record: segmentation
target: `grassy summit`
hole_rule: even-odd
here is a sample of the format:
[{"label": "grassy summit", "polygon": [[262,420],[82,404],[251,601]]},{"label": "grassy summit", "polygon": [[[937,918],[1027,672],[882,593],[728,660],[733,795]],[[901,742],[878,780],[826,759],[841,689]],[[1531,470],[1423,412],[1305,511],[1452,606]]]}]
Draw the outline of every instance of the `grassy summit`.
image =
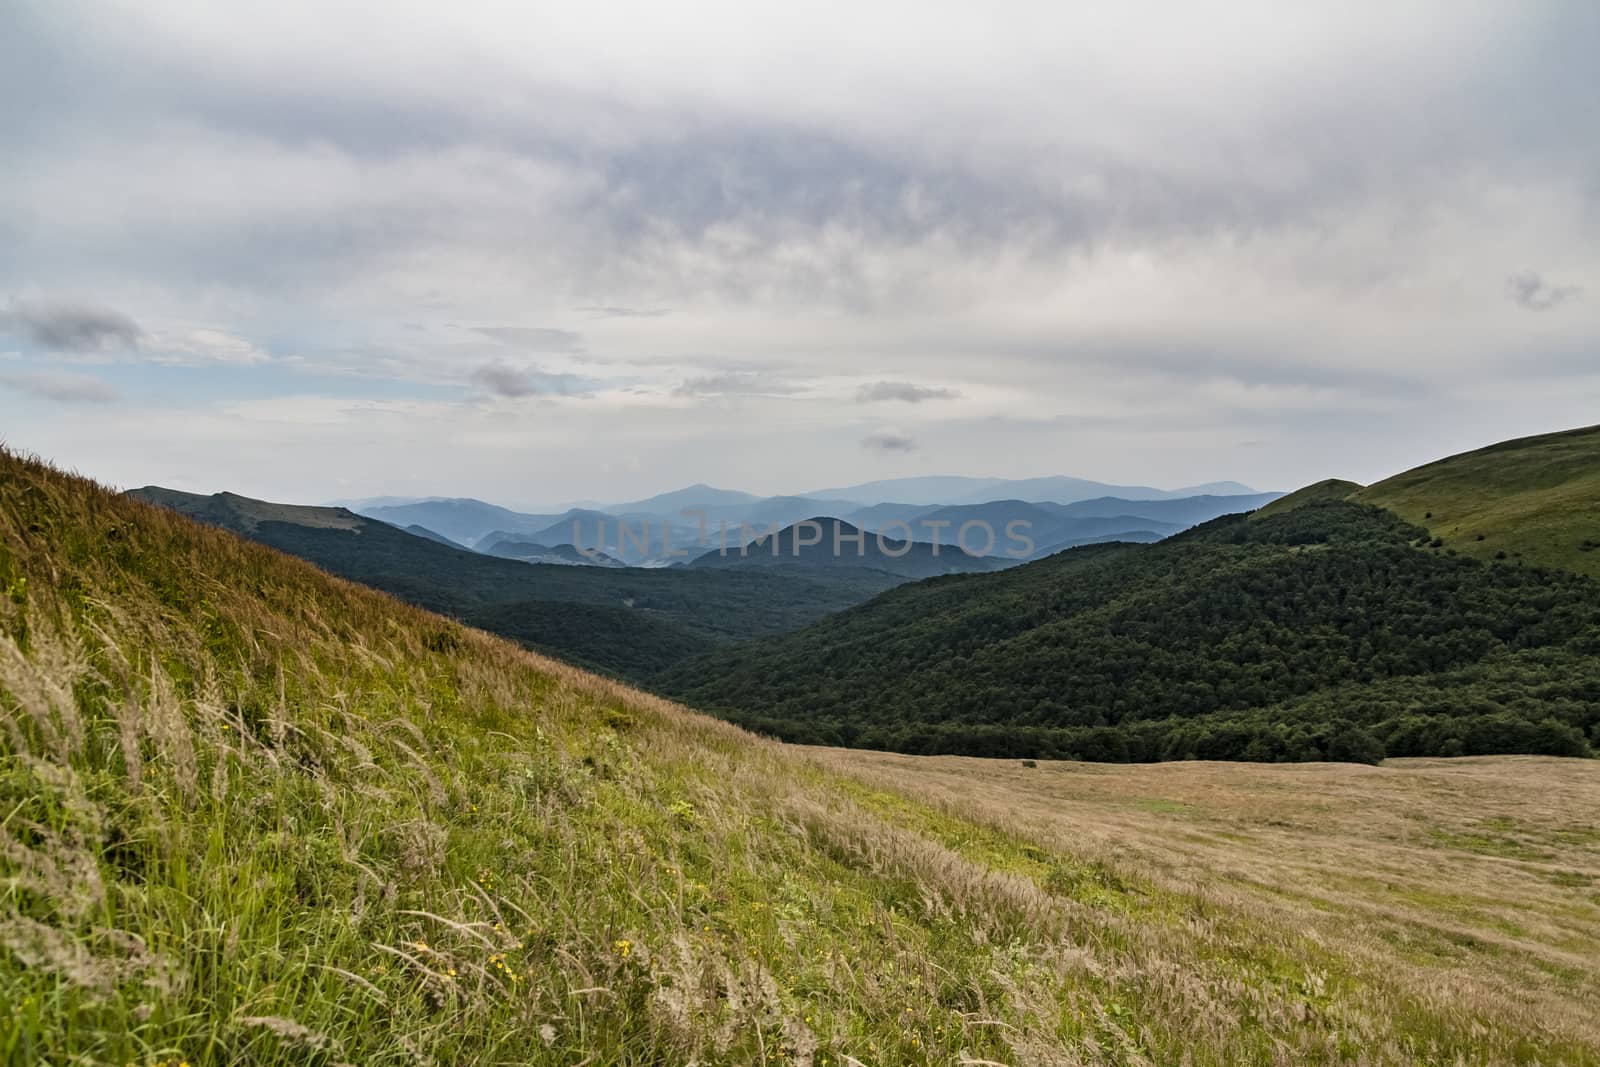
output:
[{"label": "grassy summit", "polygon": [[1575,946],[1567,978],[1514,992],[1472,974],[1502,975],[1491,955],[1469,968],[1424,959],[1397,968],[1378,941],[1349,948],[1307,916],[1248,906],[1210,877],[1129,866],[996,815],[934,802],[805,752],[772,744],[342,581],[257,544],[0,452],[0,1061],[21,1064],[883,1064],[1597,1063],[1596,1037],[1580,1006],[1593,979]]},{"label": "grassy summit", "polygon": [[1315,502],[1347,499],[1363,488],[1359,483],[1338,479],[1328,479],[1310,485],[1280,498],[1251,513],[1251,521],[1259,521],[1292,511]]},{"label": "grassy summit", "polygon": [[1482,559],[1511,558],[1600,577],[1600,426],[1509,441],[1428,464],[1378,483],[1354,495],[1354,499],[1382,506],[1421,526],[1464,555]]}]

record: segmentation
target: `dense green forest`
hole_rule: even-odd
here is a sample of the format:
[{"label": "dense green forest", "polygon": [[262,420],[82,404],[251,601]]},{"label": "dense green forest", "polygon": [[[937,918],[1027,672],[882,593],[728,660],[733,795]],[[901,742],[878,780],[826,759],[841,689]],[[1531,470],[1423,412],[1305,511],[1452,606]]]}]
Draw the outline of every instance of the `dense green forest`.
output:
[{"label": "dense green forest", "polygon": [[959,576],[910,585],[790,635],[710,653],[658,676],[657,687],[700,707],[786,739],[932,753],[1134,761],[1184,758],[1373,761],[1387,756],[1508,752],[1587,755],[1600,740],[1600,583],[1567,572],[1459,556],[1425,531],[1380,508],[1336,499],[1313,499],[1297,509],[1257,518],[1225,516],[1156,545],[1091,545],[997,575]]}]

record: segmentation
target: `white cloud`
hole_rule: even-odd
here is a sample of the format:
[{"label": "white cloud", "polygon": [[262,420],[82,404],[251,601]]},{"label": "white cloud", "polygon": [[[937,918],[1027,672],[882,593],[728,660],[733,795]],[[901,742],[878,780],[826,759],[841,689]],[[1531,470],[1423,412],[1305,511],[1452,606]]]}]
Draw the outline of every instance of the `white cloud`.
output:
[{"label": "white cloud", "polygon": [[220,329],[200,327],[181,327],[173,329],[164,329],[150,335],[144,346],[146,357],[154,362],[178,365],[217,364],[247,365],[268,362],[270,355],[245,337]]}]

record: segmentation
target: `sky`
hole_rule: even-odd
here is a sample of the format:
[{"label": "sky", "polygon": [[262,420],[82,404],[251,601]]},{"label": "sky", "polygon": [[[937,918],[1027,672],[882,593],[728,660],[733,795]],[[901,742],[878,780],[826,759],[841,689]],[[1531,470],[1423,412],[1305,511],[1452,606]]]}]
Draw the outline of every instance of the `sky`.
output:
[{"label": "sky", "polygon": [[368,496],[474,496],[513,506],[637,498],[697,481],[769,494],[911,475],[1070,476],[1167,487],[1226,479],[1283,490],[1335,475],[1364,482],[1495,440],[1600,422],[1600,8],[1591,2],[958,4],[452,2],[446,5],[9,0],[0,6],[0,399],[0,440],[103,481],[309,502]]}]

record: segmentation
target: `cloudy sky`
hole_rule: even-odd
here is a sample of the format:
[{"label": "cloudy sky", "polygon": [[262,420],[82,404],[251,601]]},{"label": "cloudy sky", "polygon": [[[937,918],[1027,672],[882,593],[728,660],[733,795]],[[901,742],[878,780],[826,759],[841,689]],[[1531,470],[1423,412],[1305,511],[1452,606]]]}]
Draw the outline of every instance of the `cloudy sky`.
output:
[{"label": "cloudy sky", "polygon": [[914,474],[1070,475],[1171,486],[1227,478],[1280,489],[1335,475],[1367,481],[1439,455],[1510,436],[1600,422],[1600,12],[1589,0],[1441,3],[1014,4],[506,3],[371,4],[12,0],[0,5],[0,423],[3,440],[104,480],[310,501],[365,495],[473,495],[520,506],[635,497],[698,480],[769,493]]}]

